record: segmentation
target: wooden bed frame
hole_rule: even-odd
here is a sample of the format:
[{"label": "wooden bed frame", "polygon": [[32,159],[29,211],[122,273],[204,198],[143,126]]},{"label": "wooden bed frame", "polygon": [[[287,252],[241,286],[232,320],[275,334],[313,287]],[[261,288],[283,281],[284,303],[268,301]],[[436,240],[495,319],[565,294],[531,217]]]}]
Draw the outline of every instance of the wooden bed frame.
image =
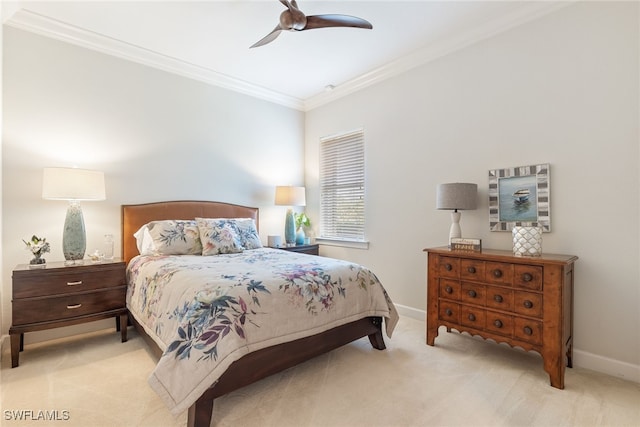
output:
[{"label": "wooden bed frame", "polygon": [[[367,335],[374,349],[385,350],[385,346],[382,333],[382,317],[368,317],[312,336],[266,348],[246,355],[232,364],[218,380],[188,410],[188,427],[209,427],[212,420],[214,399],[218,397],[342,346]],[[226,203],[203,201],[172,201],[122,206],[122,256],[127,263],[138,254],[134,233],[143,225],[153,220],[207,218],[253,218],[258,226],[258,208],[248,207]],[[138,333],[142,335],[156,356],[160,358],[162,351],[131,315],[130,318]]]}]

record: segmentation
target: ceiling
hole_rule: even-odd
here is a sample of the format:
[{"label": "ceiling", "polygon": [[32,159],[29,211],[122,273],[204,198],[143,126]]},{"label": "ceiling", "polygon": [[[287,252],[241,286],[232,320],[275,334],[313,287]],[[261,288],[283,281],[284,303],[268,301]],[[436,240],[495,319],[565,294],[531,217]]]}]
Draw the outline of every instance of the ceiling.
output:
[{"label": "ceiling", "polygon": [[364,18],[372,23],[373,30],[350,28],[327,28],[298,32],[284,32],[272,43],[253,49],[248,48],[277,26],[279,15],[285,8],[278,0],[186,1],[14,1],[3,1],[3,23],[9,25],[149,65],[302,110],[307,110],[386,78],[555,10],[567,2],[537,1],[328,1],[298,0],[298,6],[307,15],[326,14],[345,14]]}]

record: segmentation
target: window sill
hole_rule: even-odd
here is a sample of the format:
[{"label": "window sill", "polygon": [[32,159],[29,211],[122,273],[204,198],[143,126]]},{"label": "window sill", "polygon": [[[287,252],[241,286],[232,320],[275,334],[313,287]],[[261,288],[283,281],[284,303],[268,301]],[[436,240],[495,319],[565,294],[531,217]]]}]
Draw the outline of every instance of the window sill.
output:
[{"label": "window sill", "polygon": [[354,241],[348,240],[332,239],[316,237],[315,242],[316,243],[329,246],[336,246],[350,248],[368,250],[369,246],[369,241]]}]

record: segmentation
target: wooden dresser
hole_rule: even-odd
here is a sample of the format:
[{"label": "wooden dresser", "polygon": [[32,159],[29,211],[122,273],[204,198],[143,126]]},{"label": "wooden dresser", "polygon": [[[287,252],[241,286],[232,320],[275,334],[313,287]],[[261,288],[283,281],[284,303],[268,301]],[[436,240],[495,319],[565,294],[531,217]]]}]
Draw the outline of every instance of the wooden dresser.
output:
[{"label": "wooden dresser", "polygon": [[67,266],[62,262],[48,263],[45,268],[31,269],[29,265],[19,265],[13,271],[12,325],[10,331],[12,367],[17,367],[19,363],[19,353],[24,348],[24,333],[77,324],[112,317],[116,317],[116,329],[120,329],[122,343],[127,340],[127,323],[125,262],[118,260],[95,263],[87,262],[83,265]]},{"label": "wooden dresser", "polygon": [[452,251],[444,247],[425,249],[428,255],[427,302],[427,319],[426,344],[433,346],[440,326],[446,326],[448,333],[452,329],[520,347],[528,351],[533,350],[541,354],[552,386],[563,390],[565,366],[572,367],[572,328],[573,306],[572,300],[574,264],[577,256],[545,254],[540,257],[516,257],[509,251],[489,250],[485,249],[481,252]]}]

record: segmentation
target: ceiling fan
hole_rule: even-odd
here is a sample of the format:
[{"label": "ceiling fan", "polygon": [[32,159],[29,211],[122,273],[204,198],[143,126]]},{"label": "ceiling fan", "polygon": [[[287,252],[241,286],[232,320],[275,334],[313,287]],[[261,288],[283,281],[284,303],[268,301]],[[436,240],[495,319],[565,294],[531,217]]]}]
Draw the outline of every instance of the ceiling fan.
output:
[{"label": "ceiling fan", "polygon": [[276,39],[282,30],[296,31],[300,31],[312,29],[332,27],[347,27],[371,29],[373,28],[371,23],[363,19],[347,15],[329,14],[306,16],[298,7],[296,0],[278,0],[288,9],[281,13],[279,20],[279,24],[266,36],[251,46],[250,48],[258,47],[269,43]]}]

